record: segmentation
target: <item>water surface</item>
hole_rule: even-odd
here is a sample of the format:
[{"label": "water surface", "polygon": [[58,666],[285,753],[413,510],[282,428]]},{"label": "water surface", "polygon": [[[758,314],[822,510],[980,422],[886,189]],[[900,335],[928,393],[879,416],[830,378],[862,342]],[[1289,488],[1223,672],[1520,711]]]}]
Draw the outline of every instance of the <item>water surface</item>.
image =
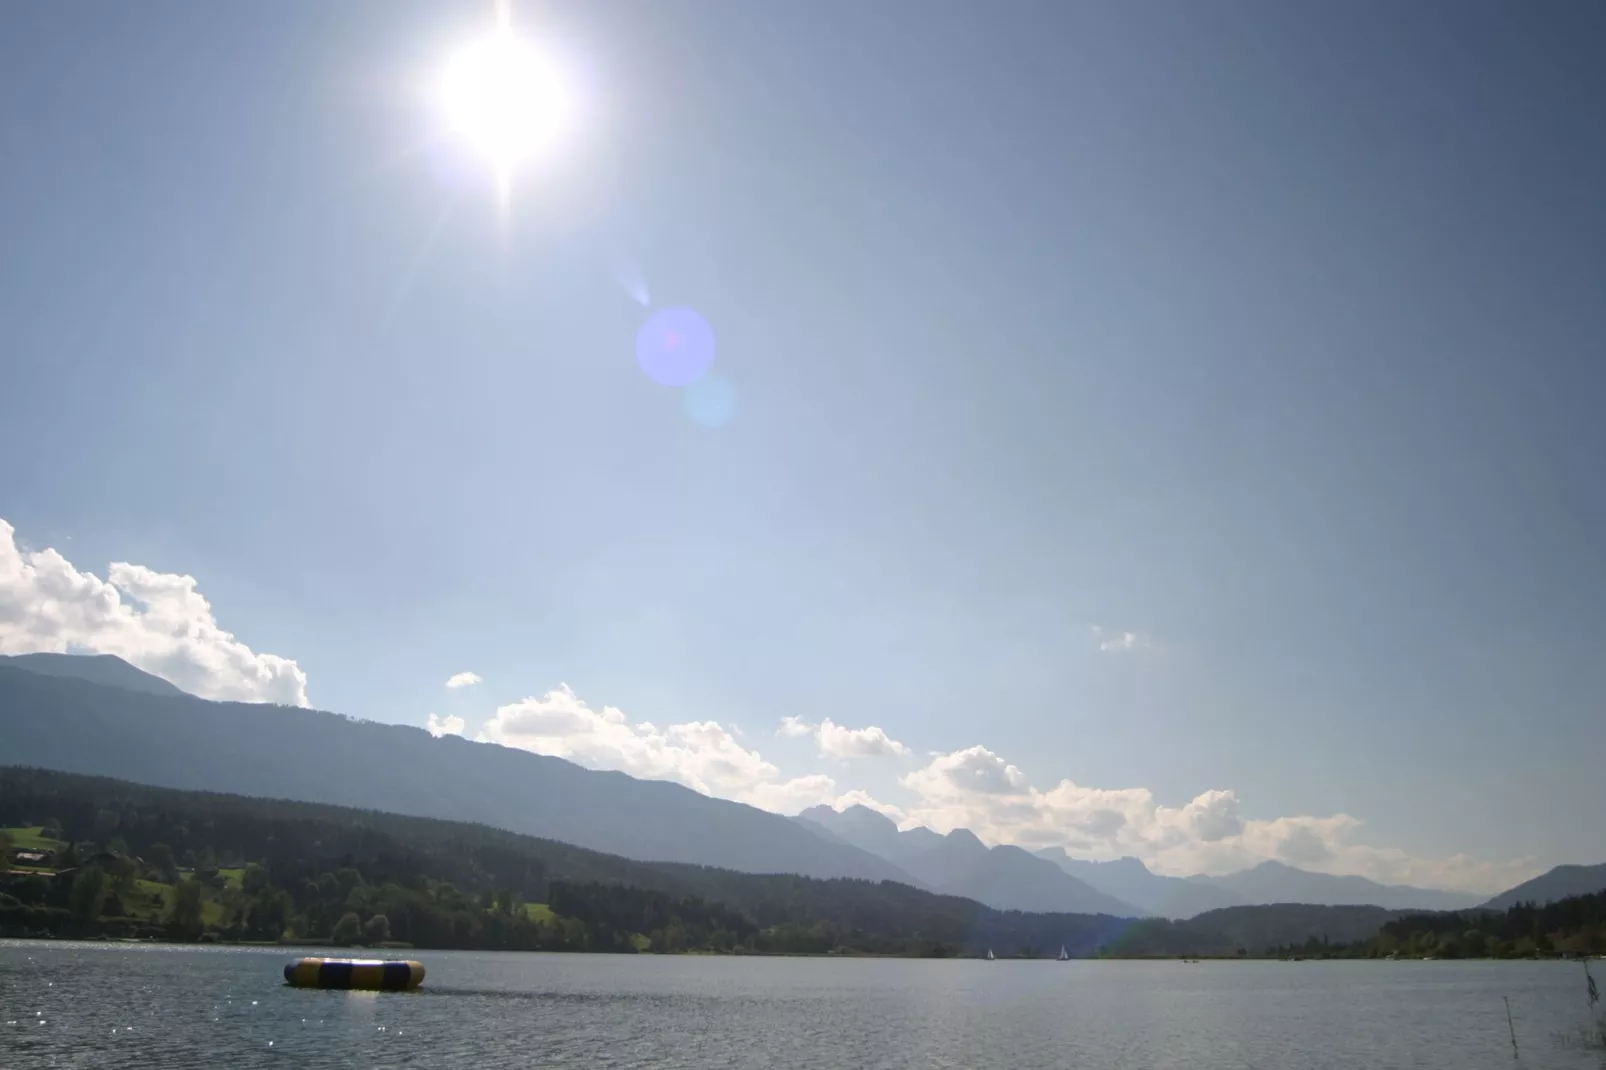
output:
[{"label": "water surface", "polygon": [[[625,956],[447,952],[416,952],[429,968],[425,987],[414,994],[342,993],[286,988],[282,964],[313,951],[0,941],[0,1068],[385,1067],[848,1068],[1186,1068],[1190,1070],[1366,1068],[1603,1070],[1606,1056],[1586,1050],[1577,1039],[1587,1019],[1582,968],[1560,962],[1012,962]],[[1522,1059],[1513,1062],[1502,996],[1510,997]]]}]

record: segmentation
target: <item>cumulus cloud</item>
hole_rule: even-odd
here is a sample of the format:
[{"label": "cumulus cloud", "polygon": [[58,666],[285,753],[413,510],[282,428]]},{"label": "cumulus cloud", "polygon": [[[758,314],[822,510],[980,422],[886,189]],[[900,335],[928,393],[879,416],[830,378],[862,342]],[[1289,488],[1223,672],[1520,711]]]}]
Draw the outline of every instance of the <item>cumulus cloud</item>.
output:
[{"label": "cumulus cloud", "polygon": [[1245,826],[1239,815],[1239,802],[1235,792],[1213,789],[1200,794],[1183,807],[1182,815],[1184,826],[1201,842],[1216,842],[1240,834]]},{"label": "cumulus cloud", "polygon": [[430,734],[438,738],[444,735],[463,736],[466,726],[463,717],[453,715],[439,719],[435,713],[431,712],[428,717],[426,726]]},{"label": "cumulus cloud", "polygon": [[1027,789],[1027,780],[1023,772],[980,745],[948,754],[935,756],[927,766],[904,777],[902,783],[925,801],[938,804],[961,802],[973,795],[992,796],[1016,794]]},{"label": "cumulus cloud", "polygon": [[909,747],[890,737],[882,728],[875,726],[856,729],[836,724],[830,717],[817,724],[812,724],[797,716],[783,717],[777,735],[789,738],[814,737],[823,755],[841,759],[864,757],[889,757],[909,753]]},{"label": "cumulus cloud", "polygon": [[814,726],[797,716],[787,716],[782,718],[781,726],[777,733],[778,735],[789,738],[802,738],[813,734]]},{"label": "cumulus cloud", "polygon": [[446,680],[445,687],[449,689],[458,689],[473,686],[483,682],[482,677],[471,671],[465,671],[454,674]]},{"label": "cumulus cloud", "polygon": [[1363,823],[1348,815],[1283,817],[1270,820],[1245,820],[1235,791],[1223,789],[1206,790],[1180,806],[1164,805],[1146,788],[1105,789],[1081,786],[1067,779],[1044,789],[1034,786],[1024,772],[984,746],[975,746],[937,756],[899,781],[916,799],[902,810],[901,826],[925,825],[942,832],[964,826],[991,843],[1013,843],[1032,848],[1061,846],[1080,856],[1098,858],[1137,856],[1157,871],[1176,875],[1229,872],[1273,859],[1318,872],[1361,875],[1383,882],[1482,892],[1512,885],[1536,873],[1532,859],[1488,863],[1460,855],[1443,858],[1419,858],[1397,849],[1370,846],[1357,840]]},{"label": "cumulus cloud", "polygon": [[293,660],[254,651],[218,625],[212,609],[192,576],[160,573],[140,565],[111,562],[105,579],[78,570],[55,549],[28,551],[18,545],[12,525],[0,518],[0,654],[82,651],[115,655],[194,694],[213,699],[307,705],[306,675]]},{"label": "cumulus cloud", "polygon": [[544,694],[499,707],[480,732],[479,739],[568,759],[592,768],[616,769],[641,778],[675,781],[700,792],[780,811],[793,811],[833,799],[836,785],[829,776],[818,774],[783,780],[777,767],[741,743],[717,721],[694,721],[660,727],[646,721],[634,723],[617,707],[592,708],[565,684]]},{"label": "cumulus cloud", "polygon": [[870,726],[860,729],[854,729],[835,724],[829,717],[819,724],[816,734],[821,751],[827,755],[840,758],[861,757],[882,757],[906,754],[910,749],[902,743],[892,738],[880,727]]},{"label": "cumulus cloud", "polygon": [[[1280,817],[1273,820],[1248,820],[1234,790],[1210,788],[1177,806],[1161,802],[1148,788],[1096,788],[1065,780],[1039,788],[1022,769],[983,745],[936,753],[896,782],[910,797],[890,804],[859,788],[841,791],[831,776],[820,773],[789,777],[715,720],[660,726],[648,721],[635,722],[614,706],[592,707],[565,685],[544,694],[499,707],[478,738],[645,778],[674,781],[704,793],[788,813],[822,802],[841,809],[857,804],[885,813],[903,829],[923,825],[940,832],[966,827],[989,843],[1010,843],[1033,849],[1058,846],[1086,858],[1138,857],[1158,872],[1178,875],[1227,872],[1275,859],[1319,872],[1362,875],[1384,882],[1483,892],[1509,886],[1535,874],[1532,859],[1493,864],[1462,856],[1423,858],[1361,842],[1362,823],[1348,815]],[[879,729],[846,729],[827,719],[817,725],[794,717],[781,719],[779,736],[815,739],[829,757],[908,752]]]},{"label": "cumulus cloud", "polygon": [[1091,625],[1090,628],[1100,652],[1130,652],[1141,648],[1146,645],[1139,635],[1130,631],[1113,631],[1098,625]]}]

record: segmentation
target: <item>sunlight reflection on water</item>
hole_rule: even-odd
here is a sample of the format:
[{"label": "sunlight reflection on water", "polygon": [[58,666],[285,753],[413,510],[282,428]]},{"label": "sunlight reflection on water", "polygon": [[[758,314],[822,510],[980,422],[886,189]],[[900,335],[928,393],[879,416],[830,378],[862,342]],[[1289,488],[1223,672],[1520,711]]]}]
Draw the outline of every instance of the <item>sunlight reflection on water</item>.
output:
[{"label": "sunlight reflection on water", "polygon": [[[1484,1067],[1600,1070],[1601,1057],[1565,1040],[1583,1023],[1575,976],[1560,963],[1073,963],[548,955],[421,952],[430,978],[417,993],[354,993],[284,987],[280,970],[299,950],[0,942],[0,1065],[9,1070],[54,1066],[137,1067],[542,1066],[840,1068],[964,1067],[1003,1070],[1026,1067],[1329,1068],[1416,1067],[1444,1070]],[[1523,1058],[1513,1063],[1500,996],[1510,995]]]}]

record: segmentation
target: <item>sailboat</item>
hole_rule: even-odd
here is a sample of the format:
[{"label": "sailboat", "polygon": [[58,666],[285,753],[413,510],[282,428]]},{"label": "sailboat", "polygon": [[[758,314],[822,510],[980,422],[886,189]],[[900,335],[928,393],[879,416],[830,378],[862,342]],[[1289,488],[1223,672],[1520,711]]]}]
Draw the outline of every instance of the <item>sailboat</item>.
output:
[{"label": "sailboat", "polygon": [[992,950],[989,948],[986,953],[985,957],[987,961],[995,961],[995,956]]},{"label": "sailboat", "polygon": [[1062,945],[1058,955],[1058,961],[1069,961],[1070,957],[1067,952],[1066,948]]}]

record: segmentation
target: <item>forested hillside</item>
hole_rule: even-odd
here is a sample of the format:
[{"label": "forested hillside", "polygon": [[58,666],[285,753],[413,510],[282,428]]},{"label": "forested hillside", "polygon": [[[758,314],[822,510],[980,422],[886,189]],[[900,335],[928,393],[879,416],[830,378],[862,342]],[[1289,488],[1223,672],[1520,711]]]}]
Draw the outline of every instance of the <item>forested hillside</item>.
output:
[{"label": "forested hillside", "polygon": [[289,940],[469,948],[613,951],[720,951],[950,955],[1049,956],[1063,946],[1073,956],[1503,956],[1606,951],[1606,892],[1507,911],[1404,915],[1376,908],[1287,905],[1226,908],[1183,921],[1009,912],[891,882],[747,874],[701,866],[639,862],[483,826],[322,805],[153,788],[104,778],[0,767],[0,856],[12,859],[0,883],[0,935],[141,935],[174,939]]},{"label": "forested hillside", "polygon": [[[311,804],[154,788],[102,778],[13,768],[0,769],[0,824],[59,844],[52,868],[78,871],[62,878],[14,872],[3,891],[20,903],[0,910],[0,924],[75,933],[129,931],[198,939],[204,931],[235,939],[356,939],[382,915],[384,937],[428,947],[561,948],[579,950],[742,948],[757,951],[855,951],[894,954],[1050,954],[1062,946],[1091,955],[1119,935],[1127,923],[1107,916],[1009,914],[895,883],[748,874],[689,865],[643,863],[481,826]],[[174,919],[178,902],[189,913]]]},{"label": "forested hillside", "polygon": [[1187,920],[1147,919],[1128,929],[1110,950],[1128,956],[1226,956],[1274,954],[1284,946],[1302,946],[1314,940],[1315,946],[1344,945],[1373,936],[1385,922],[1397,917],[1398,913],[1371,906],[1333,906],[1298,904],[1279,904],[1255,906],[1238,906],[1209,911]]}]

